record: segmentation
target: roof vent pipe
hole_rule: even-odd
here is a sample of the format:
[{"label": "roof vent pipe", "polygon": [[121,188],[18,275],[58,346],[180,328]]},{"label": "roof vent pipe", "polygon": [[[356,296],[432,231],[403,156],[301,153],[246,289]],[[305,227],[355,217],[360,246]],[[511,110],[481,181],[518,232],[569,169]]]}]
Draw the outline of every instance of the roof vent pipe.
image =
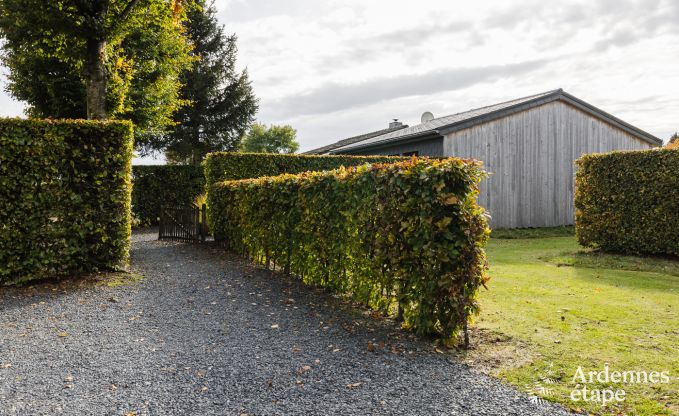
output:
[{"label": "roof vent pipe", "polygon": [[389,128],[391,129],[401,127],[404,125],[402,123],[397,120],[399,119],[393,119],[393,121],[389,123]]}]

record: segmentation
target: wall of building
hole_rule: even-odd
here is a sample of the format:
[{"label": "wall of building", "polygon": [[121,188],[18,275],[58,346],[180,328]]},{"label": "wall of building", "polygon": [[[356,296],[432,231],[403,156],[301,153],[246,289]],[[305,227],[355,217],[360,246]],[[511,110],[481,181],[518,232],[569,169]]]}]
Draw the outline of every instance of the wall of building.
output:
[{"label": "wall of building", "polygon": [[567,104],[557,101],[500,119],[447,135],[443,141],[443,154],[482,160],[491,176],[481,184],[479,201],[492,215],[491,225],[495,228],[535,227],[569,225],[574,223],[574,208],[573,203],[575,160],[585,153],[606,152],[614,150],[635,150],[651,148],[653,146],[624,131],[597,119]]},{"label": "wall of building", "polygon": [[441,157],[444,153],[443,138],[436,138],[413,143],[397,144],[381,148],[372,148],[366,151],[359,151],[353,152],[350,154],[359,155],[400,155],[411,152],[418,152],[418,156],[434,156]]}]

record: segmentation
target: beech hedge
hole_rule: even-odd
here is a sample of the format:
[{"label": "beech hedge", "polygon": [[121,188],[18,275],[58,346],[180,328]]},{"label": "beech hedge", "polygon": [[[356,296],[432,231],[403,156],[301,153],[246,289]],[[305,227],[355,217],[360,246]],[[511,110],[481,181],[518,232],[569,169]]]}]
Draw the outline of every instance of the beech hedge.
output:
[{"label": "beech hedge", "polygon": [[607,251],[636,254],[679,255],[679,202],[679,150],[655,149],[646,151],[633,151],[586,155],[577,161],[575,204],[576,210],[576,231],[578,240],[582,246],[600,248]]},{"label": "beech hedge", "polygon": [[183,165],[157,165],[153,166],[133,166],[132,170],[133,174],[132,211],[136,222],[139,226],[157,225],[161,206],[166,205],[184,206],[192,203],[197,197],[205,192],[205,178],[203,168],[199,166]]},{"label": "beech hedge", "polygon": [[479,287],[487,282],[484,246],[489,234],[486,213],[477,204],[478,183],[485,175],[479,162],[451,158],[443,160],[414,159],[392,164],[366,164],[353,168],[217,183],[209,191],[216,240],[231,249],[300,276],[305,283],[322,286],[346,294],[384,313],[397,313],[407,326],[422,334],[437,333],[447,339],[466,327],[469,316],[478,310],[476,298]]},{"label": "beech hedge", "polygon": [[293,154],[240,153],[226,152],[215,152],[208,155],[204,163],[206,180],[208,185],[227,180],[238,180],[285,174],[296,174],[311,171],[324,171],[336,169],[343,166],[348,167],[369,163],[386,162],[394,162],[407,159],[402,157],[380,156],[305,155]]},{"label": "beech hedge", "polygon": [[130,174],[133,144],[132,124],[126,122],[0,119],[0,285],[48,277],[54,277],[75,272],[115,268],[127,260],[130,236]]}]

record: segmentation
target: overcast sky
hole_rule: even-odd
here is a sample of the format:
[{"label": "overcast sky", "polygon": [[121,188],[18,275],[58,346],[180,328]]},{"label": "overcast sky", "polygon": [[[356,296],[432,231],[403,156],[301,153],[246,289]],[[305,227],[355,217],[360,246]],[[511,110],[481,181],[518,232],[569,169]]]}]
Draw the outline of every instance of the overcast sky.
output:
[{"label": "overcast sky", "polygon": [[[441,116],[549,90],[560,88],[665,140],[679,128],[679,0],[495,1],[409,0],[217,0],[221,22],[239,37],[239,66],[247,67],[260,101],[259,122],[291,125],[297,129],[302,151],[347,137],[385,128],[393,117],[409,124],[417,124],[424,110]],[[20,115],[22,106],[4,94],[0,99],[2,115]]]}]

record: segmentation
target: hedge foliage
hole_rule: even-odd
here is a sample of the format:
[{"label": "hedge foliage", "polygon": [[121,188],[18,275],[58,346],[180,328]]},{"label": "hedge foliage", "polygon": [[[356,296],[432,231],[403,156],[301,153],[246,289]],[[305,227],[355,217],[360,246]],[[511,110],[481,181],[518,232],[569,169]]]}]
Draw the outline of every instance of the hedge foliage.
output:
[{"label": "hedge foliage", "polygon": [[413,159],[393,164],[375,164],[324,172],[315,172],[217,183],[209,191],[216,239],[231,249],[267,263],[274,262],[287,271],[302,277],[305,283],[323,286],[352,297],[385,313],[394,312],[394,305],[398,305],[406,325],[420,333],[439,333],[446,339],[465,327],[469,315],[477,312],[476,291],[487,281],[484,245],[489,234],[486,215],[476,202],[478,184],[484,174],[479,163],[457,159],[433,160]]},{"label": "hedge foliage", "polygon": [[216,152],[208,155],[204,163],[206,180],[208,185],[227,180],[236,180],[256,178],[266,176],[275,176],[283,174],[296,174],[311,171],[324,171],[336,169],[343,166],[348,167],[355,166],[367,163],[392,162],[405,159],[401,157],[377,156],[349,156],[282,154],[248,153]]},{"label": "hedge foliage", "polygon": [[133,143],[132,125],[126,122],[110,122],[2,119],[0,123],[0,284],[58,276],[74,272],[115,268],[127,260],[130,238],[130,174]]},{"label": "hedge foliage", "polygon": [[203,168],[198,166],[184,165],[159,165],[155,166],[133,166],[132,170],[133,174],[132,211],[136,221],[140,226],[157,225],[161,206],[166,205],[184,206],[192,203],[197,197],[205,192],[205,178]]},{"label": "hedge foliage", "polygon": [[655,149],[655,150],[586,155],[577,161],[575,205],[576,209],[576,232],[580,244],[589,247],[597,247],[607,251],[641,254],[679,255],[679,170],[679,150]]}]

